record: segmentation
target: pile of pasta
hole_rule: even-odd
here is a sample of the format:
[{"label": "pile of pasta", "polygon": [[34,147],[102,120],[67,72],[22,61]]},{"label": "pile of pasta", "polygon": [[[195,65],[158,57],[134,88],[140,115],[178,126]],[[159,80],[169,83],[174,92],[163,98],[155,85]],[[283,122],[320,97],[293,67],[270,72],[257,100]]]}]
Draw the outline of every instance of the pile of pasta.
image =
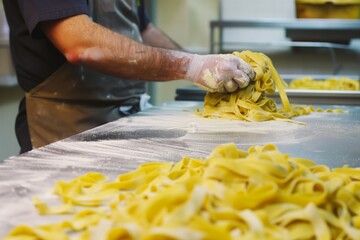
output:
[{"label": "pile of pasta", "polygon": [[62,180],[56,183],[54,191],[65,204],[58,206],[50,206],[36,198],[34,202],[40,214],[73,214],[70,219],[59,223],[36,227],[22,226],[15,227],[4,240],[33,239],[51,240],[58,239],[100,240],[139,239],[195,240],[206,239],[222,240],[239,239],[284,239],[288,240],[311,239],[323,240],[338,239],[360,239],[360,169],[347,167],[330,169],[323,165],[317,165],[313,161],[289,156],[280,152],[275,145],[253,146],[246,151],[238,149],[235,144],[219,145],[206,159],[184,158],[177,163],[163,162],[155,162],[142,164],[134,171],[121,175],[114,181],[109,181],[103,174],[92,172],[68,182]]},{"label": "pile of pasta", "polygon": [[318,90],[340,90],[355,91],[359,91],[359,80],[356,80],[345,77],[339,78],[331,78],[323,80],[316,80],[310,77],[305,77],[303,78],[293,79],[290,83],[288,87],[290,89],[297,89]]},{"label": "pile of pasta", "polygon": [[[282,80],[273,65],[271,59],[264,54],[246,50],[248,51],[234,52],[233,55],[241,58],[247,62],[254,70],[256,74],[255,79],[245,88],[232,93],[215,93],[207,92],[204,101],[203,109],[197,109],[196,112],[200,116],[208,118],[222,118],[227,119],[248,121],[252,122],[254,121],[259,122],[271,120],[278,120],[296,122],[289,119],[297,116],[310,114],[312,112],[333,112],[342,113],[341,109],[331,109],[323,110],[319,108],[315,109],[313,106],[295,105],[290,104],[285,90],[286,82]],[[278,108],[275,100],[267,97],[267,94],[274,95],[276,87],[279,93],[282,105],[282,108]]]}]

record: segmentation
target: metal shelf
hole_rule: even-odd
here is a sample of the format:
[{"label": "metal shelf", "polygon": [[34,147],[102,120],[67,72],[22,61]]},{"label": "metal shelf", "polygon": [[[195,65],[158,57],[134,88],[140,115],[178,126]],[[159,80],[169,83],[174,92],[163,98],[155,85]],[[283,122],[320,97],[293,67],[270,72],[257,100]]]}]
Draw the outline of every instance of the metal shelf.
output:
[{"label": "metal shelf", "polygon": [[[360,106],[360,91],[352,91],[318,90],[298,90],[286,89],[287,96],[292,104],[310,104],[335,105],[339,105]],[[175,101],[203,101],[207,91],[201,89],[197,87],[189,87],[187,88],[180,88],[176,89],[176,94]],[[273,96],[267,96],[272,98],[278,102],[280,102],[280,97],[277,90]]]},{"label": "metal shelf", "polygon": [[349,20],[327,19],[255,19],[253,20],[235,20],[237,21],[226,20],[210,21],[211,28],[220,27],[236,27],[234,28],[241,27],[272,27],[277,28],[300,29],[317,29],[340,30],[360,30],[360,20]]},{"label": "metal shelf", "polygon": [[[210,22],[210,52],[215,54],[215,29],[219,29],[219,42],[217,43],[219,47],[219,51],[217,52],[222,52],[224,43],[223,38],[223,30],[227,28],[281,28],[292,31],[316,30],[323,31],[349,31],[346,38],[360,38],[360,20],[349,20],[327,19],[258,19],[254,20],[239,20],[235,21],[227,20],[219,20]],[[340,47],[344,48],[346,46],[341,46],[341,44],[336,45],[327,45],[324,47]],[[313,45],[315,47],[319,47],[314,45]]]},{"label": "metal shelf", "polygon": [[[253,20],[239,20],[235,21],[229,20],[219,20],[210,22],[211,31],[210,32],[210,53],[220,53],[236,51],[240,45],[245,46],[248,48],[275,49],[278,47],[288,49],[305,48],[324,49],[329,52],[329,58],[332,62],[332,75],[339,75],[341,68],[338,60],[338,56],[336,50],[348,51],[354,59],[360,66],[360,47],[355,45],[349,44],[351,40],[356,38],[360,39],[360,20],[323,19],[255,19]],[[265,38],[260,38],[256,41],[224,41],[224,29],[234,29],[236,28],[273,28],[277,29],[280,28],[285,30],[287,39],[280,41],[272,41]],[[357,75],[360,77],[360,71]],[[214,42],[216,38],[218,41]]]}]

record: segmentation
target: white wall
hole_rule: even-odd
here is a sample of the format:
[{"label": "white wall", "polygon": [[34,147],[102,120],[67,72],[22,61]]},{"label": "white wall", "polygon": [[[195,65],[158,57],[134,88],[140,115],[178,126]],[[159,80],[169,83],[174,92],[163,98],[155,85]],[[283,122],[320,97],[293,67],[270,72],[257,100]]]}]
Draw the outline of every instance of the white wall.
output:
[{"label": "white wall", "polygon": [[223,19],[231,20],[246,19],[271,18],[295,18],[295,1],[291,0],[270,0],[272,1],[264,0],[221,0],[222,4],[221,13]]},{"label": "white wall", "polygon": [[219,0],[156,0],[155,21],[156,25],[186,49],[191,51],[202,52],[209,52],[210,20],[218,20],[219,10]]},{"label": "white wall", "polygon": [[[279,18],[284,19],[295,19],[295,1],[283,0],[273,0],[269,1],[259,0],[222,0],[221,9],[221,20],[246,20],[269,19]],[[269,41],[285,41],[286,39],[284,29],[274,28],[228,28],[224,30],[223,37],[223,42],[234,42],[238,41],[247,42],[260,42]],[[236,46],[232,45],[232,49],[240,48],[241,45]],[[225,49],[227,49],[225,45]]]}]

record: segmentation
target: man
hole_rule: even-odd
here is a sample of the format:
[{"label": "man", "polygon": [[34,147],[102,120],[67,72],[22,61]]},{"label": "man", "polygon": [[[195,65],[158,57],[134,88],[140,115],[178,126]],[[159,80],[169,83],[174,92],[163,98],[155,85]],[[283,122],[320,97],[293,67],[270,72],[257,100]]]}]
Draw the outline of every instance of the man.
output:
[{"label": "man", "polygon": [[[149,23],[144,12],[143,1],[127,0],[95,0],[91,1],[83,0],[2,0],[10,29],[10,46],[19,84],[25,91],[25,98],[21,101],[16,122],[16,132],[22,153],[117,119],[121,116],[139,111],[140,96],[145,93],[145,82],[137,80],[162,81],[185,79],[209,91],[216,92],[231,92],[247,86],[250,80],[255,76],[250,66],[240,59],[231,55],[197,55],[164,48],[177,48],[174,43]],[[145,43],[141,43],[143,37]]]}]

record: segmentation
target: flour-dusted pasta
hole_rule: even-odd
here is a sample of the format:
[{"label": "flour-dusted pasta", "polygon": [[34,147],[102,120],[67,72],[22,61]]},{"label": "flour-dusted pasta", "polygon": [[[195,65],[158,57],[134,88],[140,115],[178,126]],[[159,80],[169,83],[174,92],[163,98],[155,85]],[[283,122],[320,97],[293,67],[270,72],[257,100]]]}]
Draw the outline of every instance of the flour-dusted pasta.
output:
[{"label": "flour-dusted pasta", "polygon": [[[205,97],[204,101],[204,105],[202,109],[197,109],[197,114],[203,117],[212,118],[221,118],[248,121],[254,121],[258,122],[272,120],[278,120],[296,122],[289,119],[297,116],[310,114],[312,112],[316,111],[320,112],[325,110],[319,109],[315,110],[313,106],[295,105],[290,104],[285,90],[286,84],[280,77],[273,65],[270,58],[263,54],[249,51],[243,51],[241,52],[234,52],[233,54],[245,60],[254,70],[256,74],[254,81],[249,84],[245,89],[241,89],[233,93],[214,93],[208,92]],[[276,87],[279,93],[282,105],[282,108],[278,108],[275,100],[268,98],[266,94],[274,95]],[[327,109],[326,112],[344,112],[338,109]]]},{"label": "flour-dusted pasta", "polygon": [[37,227],[21,226],[15,227],[4,240],[27,239],[40,239],[45,240],[62,239],[95,240],[102,239],[112,240],[127,239],[181,239],[185,240],[192,239],[284,239],[288,240],[309,239],[325,240],[329,239],[360,239],[360,169],[347,167],[331,169],[323,165],[317,165],[311,160],[293,157],[280,152],[275,145],[254,146],[245,151],[238,149],[235,144],[220,145],[205,159],[184,158],[177,163],[159,162],[141,164],[137,170],[118,176],[113,182],[100,173],[89,173],[68,182],[60,181],[55,184],[54,191],[65,205],[52,207],[36,198],[34,202],[40,214],[69,214],[69,219],[60,223]]}]

